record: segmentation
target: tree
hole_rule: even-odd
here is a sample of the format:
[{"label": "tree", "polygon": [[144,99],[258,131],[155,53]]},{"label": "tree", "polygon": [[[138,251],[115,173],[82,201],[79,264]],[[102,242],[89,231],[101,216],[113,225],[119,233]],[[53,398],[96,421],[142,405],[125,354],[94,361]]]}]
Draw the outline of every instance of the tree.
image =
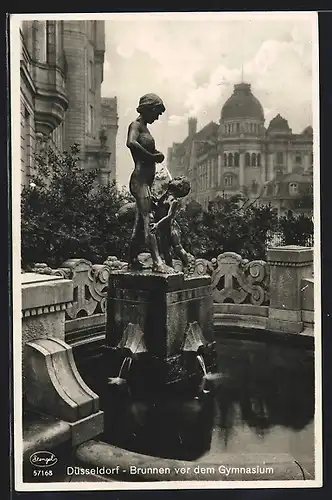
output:
[{"label": "tree", "polygon": [[223,252],[232,251],[241,254],[244,258],[253,259],[265,258],[267,233],[277,227],[277,211],[269,206],[262,206],[251,205],[245,209],[245,200],[240,196],[234,196],[229,198],[219,197],[209,203],[208,210],[188,205],[178,220],[182,229],[184,243],[194,255],[210,259]]},{"label": "tree", "polygon": [[115,183],[105,186],[96,186],[97,171],[85,171],[79,164],[79,152],[78,145],[73,145],[70,152],[59,154],[49,148],[41,155],[35,155],[35,173],[31,178],[30,185],[22,190],[21,205],[22,266],[25,267],[37,262],[45,262],[52,266],[59,266],[65,259],[77,257],[85,258],[94,262],[101,262],[111,254],[124,257],[130,236],[131,226],[117,222],[116,214],[122,204],[130,198],[128,194],[117,190]]},{"label": "tree", "polygon": [[288,245],[313,246],[313,219],[304,215],[305,214],[295,215],[290,209],[287,214],[279,218],[279,223],[280,231],[283,236],[283,245]]}]

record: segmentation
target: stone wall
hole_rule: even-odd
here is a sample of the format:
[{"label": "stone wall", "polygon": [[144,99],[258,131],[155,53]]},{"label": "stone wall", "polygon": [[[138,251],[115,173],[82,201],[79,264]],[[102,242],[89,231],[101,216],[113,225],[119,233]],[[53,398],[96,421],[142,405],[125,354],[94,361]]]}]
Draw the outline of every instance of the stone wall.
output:
[{"label": "stone wall", "polygon": [[65,342],[65,320],[66,310],[73,306],[73,282],[60,276],[44,275],[33,273],[23,273],[22,278],[22,348],[20,353],[14,345],[14,358],[22,361],[23,430],[24,440],[23,461],[28,459],[34,451],[42,449],[52,449],[62,443],[72,448],[85,441],[100,434],[103,429],[103,413],[99,408],[99,398],[86,384],[81,377],[75,363],[71,346]]}]

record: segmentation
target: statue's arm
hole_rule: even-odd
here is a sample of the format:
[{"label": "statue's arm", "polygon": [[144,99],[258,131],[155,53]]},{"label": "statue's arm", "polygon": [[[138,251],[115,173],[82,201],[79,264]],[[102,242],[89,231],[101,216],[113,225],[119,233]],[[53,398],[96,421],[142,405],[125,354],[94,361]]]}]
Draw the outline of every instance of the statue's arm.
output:
[{"label": "statue's arm", "polygon": [[142,153],[145,158],[150,160],[156,161],[156,154],[148,152],[138,141],[138,139],[140,132],[139,128],[139,124],[138,122],[134,122],[129,126],[128,130],[126,146],[133,152],[138,152]]},{"label": "statue's arm", "polygon": [[175,217],[179,204],[177,200],[173,200],[173,201],[170,205],[170,207],[167,215],[161,219],[156,223],[155,223],[151,229],[153,231],[168,223]]}]

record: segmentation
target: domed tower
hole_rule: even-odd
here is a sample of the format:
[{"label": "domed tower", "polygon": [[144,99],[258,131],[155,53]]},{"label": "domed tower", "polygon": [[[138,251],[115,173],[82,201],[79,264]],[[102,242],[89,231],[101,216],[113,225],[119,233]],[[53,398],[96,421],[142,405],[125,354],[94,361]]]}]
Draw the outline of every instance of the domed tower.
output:
[{"label": "domed tower", "polygon": [[220,124],[221,155],[219,163],[219,178],[221,191],[242,192],[249,196],[256,196],[260,186],[265,180],[264,144],[265,132],[263,107],[257,98],[252,93],[250,84],[242,82],[234,85],[233,93],[223,106],[221,111]]},{"label": "domed tower", "polygon": [[283,136],[288,135],[292,133],[292,131],[289,126],[288,121],[279,114],[277,114],[270,122],[270,123],[267,129],[267,135],[269,136],[273,135],[274,136]]}]

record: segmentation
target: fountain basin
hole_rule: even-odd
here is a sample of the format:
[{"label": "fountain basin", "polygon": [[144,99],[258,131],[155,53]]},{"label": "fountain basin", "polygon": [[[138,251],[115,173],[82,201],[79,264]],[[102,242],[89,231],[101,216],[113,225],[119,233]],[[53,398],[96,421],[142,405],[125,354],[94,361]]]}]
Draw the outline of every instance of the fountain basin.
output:
[{"label": "fountain basin", "polygon": [[221,461],[215,462],[186,461],[170,459],[163,459],[127,451],[100,441],[89,441],[79,446],[76,452],[77,467],[87,470],[93,470],[97,479],[101,481],[129,481],[133,482],[168,481],[238,481],[295,480],[312,479],[311,474],[302,467],[288,454],[277,455],[271,454],[256,454],[252,455],[224,454]]}]

